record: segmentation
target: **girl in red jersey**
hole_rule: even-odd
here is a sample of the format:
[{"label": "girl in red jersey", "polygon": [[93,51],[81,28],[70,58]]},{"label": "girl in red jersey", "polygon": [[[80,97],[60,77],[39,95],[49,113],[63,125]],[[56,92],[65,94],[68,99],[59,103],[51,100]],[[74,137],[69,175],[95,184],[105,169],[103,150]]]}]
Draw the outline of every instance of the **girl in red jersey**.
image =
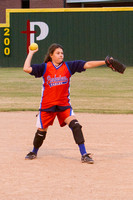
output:
[{"label": "girl in red jersey", "polygon": [[36,78],[41,77],[43,78],[42,95],[40,105],[39,113],[37,121],[37,131],[34,138],[33,143],[33,150],[26,155],[25,159],[33,159],[37,157],[38,150],[43,143],[44,139],[46,138],[46,134],[49,126],[53,124],[55,117],[57,116],[59,123],[61,127],[68,125],[72,131],[74,139],[79,148],[81,155],[81,161],[86,163],[93,164],[94,162],[90,154],[86,152],[84,136],[83,137],[82,127],[79,123],[74,114],[70,102],[70,79],[72,75],[76,72],[81,72],[87,69],[103,65],[105,64],[105,60],[99,61],[84,61],[80,60],[64,62],[63,60],[64,58],[63,47],[58,44],[52,44],[49,48],[44,61],[42,64],[37,64],[31,65],[31,61],[33,56],[39,49],[33,50],[29,50],[29,54],[28,54],[24,64],[23,70],[31,75],[34,75]]}]

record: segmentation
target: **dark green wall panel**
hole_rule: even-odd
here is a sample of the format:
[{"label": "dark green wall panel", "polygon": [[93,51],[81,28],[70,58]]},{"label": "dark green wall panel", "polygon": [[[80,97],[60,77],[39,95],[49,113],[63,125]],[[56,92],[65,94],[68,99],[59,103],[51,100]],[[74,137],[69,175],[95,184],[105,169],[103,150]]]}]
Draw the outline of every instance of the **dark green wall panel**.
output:
[{"label": "dark green wall panel", "polygon": [[[39,52],[34,56],[33,63],[39,63],[43,62],[44,56],[50,44],[55,42],[63,45],[65,54],[65,60],[73,60],[78,59],[89,60],[104,59],[106,55],[110,55],[114,57],[119,59],[127,65],[133,65],[132,46],[133,48],[133,12],[129,11],[95,12],[91,12],[30,12],[10,13],[10,28],[9,26],[11,32],[10,37],[11,42],[10,46],[11,52],[10,56],[4,56],[3,51],[4,46],[3,43],[3,29],[5,28],[0,28],[0,66],[23,66],[23,64],[27,54],[26,49],[27,41],[26,34],[23,34],[20,32],[26,30],[26,26],[27,20],[34,21],[41,21],[47,23],[49,27],[49,34],[44,40],[36,41],[39,46]],[[40,35],[40,30],[36,25],[36,35]]]}]

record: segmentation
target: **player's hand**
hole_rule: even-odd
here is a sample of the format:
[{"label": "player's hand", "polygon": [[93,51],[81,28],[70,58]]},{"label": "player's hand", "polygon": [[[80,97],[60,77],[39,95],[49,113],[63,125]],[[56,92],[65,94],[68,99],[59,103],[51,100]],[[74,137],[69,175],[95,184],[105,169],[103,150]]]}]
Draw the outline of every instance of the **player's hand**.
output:
[{"label": "player's hand", "polygon": [[120,73],[124,73],[124,72],[126,68],[126,66],[117,60],[112,57],[108,56],[105,58],[105,61],[106,65],[112,69],[114,71],[116,71]]},{"label": "player's hand", "polygon": [[38,47],[36,50],[31,50],[29,45],[29,53],[32,54],[36,53],[39,49]]}]

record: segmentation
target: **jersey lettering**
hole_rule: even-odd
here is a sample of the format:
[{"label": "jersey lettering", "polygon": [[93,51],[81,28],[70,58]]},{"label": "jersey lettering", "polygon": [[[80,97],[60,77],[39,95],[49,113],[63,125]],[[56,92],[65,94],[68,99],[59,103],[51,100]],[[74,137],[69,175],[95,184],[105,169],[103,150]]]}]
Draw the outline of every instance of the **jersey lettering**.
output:
[{"label": "jersey lettering", "polygon": [[47,84],[51,87],[59,85],[67,84],[68,82],[68,78],[65,76],[61,77],[61,75],[58,77],[57,78],[55,74],[54,78],[53,78],[49,76],[47,76]]}]

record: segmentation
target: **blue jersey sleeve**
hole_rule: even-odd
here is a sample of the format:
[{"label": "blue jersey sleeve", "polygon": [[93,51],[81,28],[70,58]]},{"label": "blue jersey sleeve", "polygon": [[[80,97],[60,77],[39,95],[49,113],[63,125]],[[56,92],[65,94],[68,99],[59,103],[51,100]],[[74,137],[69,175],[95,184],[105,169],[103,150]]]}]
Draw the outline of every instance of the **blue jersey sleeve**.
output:
[{"label": "blue jersey sleeve", "polygon": [[72,75],[76,72],[80,72],[79,73],[86,70],[85,68],[84,70],[84,65],[86,62],[87,61],[80,60],[76,60],[74,61],[67,61],[66,63],[70,70]]},{"label": "blue jersey sleeve", "polygon": [[45,63],[41,63],[43,64],[35,64],[31,65],[32,69],[32,71],[33,72],[29,73],[37,78],[42,77],[44,73],[46,65],[45,67]]}]

